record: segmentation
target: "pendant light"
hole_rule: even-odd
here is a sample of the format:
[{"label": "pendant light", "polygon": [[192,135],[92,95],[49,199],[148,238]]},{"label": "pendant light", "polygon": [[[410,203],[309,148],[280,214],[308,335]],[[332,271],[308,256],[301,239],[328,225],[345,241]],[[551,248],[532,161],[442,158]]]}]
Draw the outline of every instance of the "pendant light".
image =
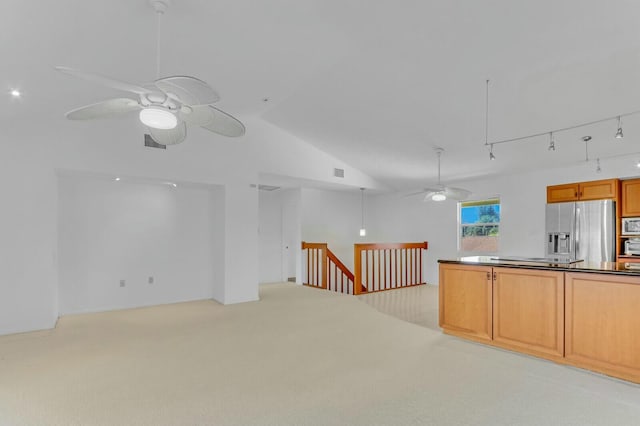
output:
[{"label": "pendant light", "polygon": [[493,161],[494,160],[496,159],[495,155],[493,153],[493,144],[490,144],[490,146],[489,159]]},{"label": "pendant light", "polygon": [[365,188],[361,187],[363,188],[360,188],[361,192],[361,227],[359,233],[360,237],[365,237],[366,235],[366,231],[364,221],[364,194]]}]

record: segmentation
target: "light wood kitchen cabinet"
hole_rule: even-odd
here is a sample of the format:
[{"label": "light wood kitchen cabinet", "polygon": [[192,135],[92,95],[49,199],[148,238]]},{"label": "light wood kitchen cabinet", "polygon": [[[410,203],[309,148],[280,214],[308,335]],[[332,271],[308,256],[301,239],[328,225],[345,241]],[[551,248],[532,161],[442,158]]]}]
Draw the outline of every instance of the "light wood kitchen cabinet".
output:
[{"label": "light wood kitchen cabinet", "polygon": [[577,201],[579,194],[579,187],[578,183],[571,183],[573,184],[556,185],[547,187],[547,203]]},{"label": "light wood kitchen cabinet", "polygon": [[494,268],[493,293],[493,336],[494,342],[519,351],[543,356],[562,357],[564,353],[564,272],[506,268]]},{"label": "light wood kitchen cabinet", "polygon": [[452,334],[462,335],[475,340],[490,341],[492,337],[492,282],[491,278],[492,268],[484,266],[474,266],[454,264],[441,264],[439,268],[439,321],[440,327]]},{"label": "light wood kitchen cabinet", "polygon": [[623,180],[621,184],[621,191],[622,205],[621,214],[623,217],[634,216],[640,216],[640,179],[634,179],[630,180]]},{"label": "light wood kitchen cabinet", "polygon": [[550,186],[547,187],[547,203],[593,200],[606,199],[617,199],[618,193],[619,179],[607,179],[603,180],[574,183]]},{"label": "light wood kitchen cabinet", "polygon": [[565,357],[573,364],[629,380],[640,381],[640,316],[638,312],[640,305],[640,280],[636,277],[630,277],[583,273],[566,273],[566,302]]}]

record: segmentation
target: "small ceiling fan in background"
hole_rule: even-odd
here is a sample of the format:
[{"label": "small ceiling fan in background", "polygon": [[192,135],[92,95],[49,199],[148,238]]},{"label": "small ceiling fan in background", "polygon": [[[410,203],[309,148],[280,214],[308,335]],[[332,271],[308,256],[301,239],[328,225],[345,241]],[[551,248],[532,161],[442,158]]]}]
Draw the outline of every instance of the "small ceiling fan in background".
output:
[{"label": "small ceiling fan in background", "polygon": [[212,106],[219,98],[218,94],[205,82],[193,76],[173,76],[160,78],[160,18],[168,7],[170,0],[149,0],[157,15],[157,73],[155,81],[138,85],[129,83],[101,75],[60,66],[54,68],[60,72],[105,86],[137,95],[137,99],[125,97],[112,99],[74,109],[65,114],[67,118],[73,120],[85,120],[111,117],[128,112],[139,111],[140,121],[147,126],[150,135],[155,142],[161,145],[174,145],[184,141],[187,133],[187,124],[199,126],[210,131],[229,137],[242,136],[245,132],[245,127],[240,121],[223,111]]},{"label": "small ceiling fan in background", "polygon": [[408,195],[408,196],[412,196],[420,194],[425,194],[424,201],[442,201],[449,199],[459,201],[465,200],[471,193],[471,191],[465,189],[447,186],[443,185],[441,182],[441,156],[445,149],[438,147],[434,148],[438,158],[438,180],[436,185]]}]

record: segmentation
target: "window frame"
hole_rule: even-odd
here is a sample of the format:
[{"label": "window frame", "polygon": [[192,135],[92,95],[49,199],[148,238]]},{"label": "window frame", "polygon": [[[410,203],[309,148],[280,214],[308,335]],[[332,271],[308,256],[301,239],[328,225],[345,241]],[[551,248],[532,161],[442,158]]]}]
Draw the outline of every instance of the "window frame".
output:
[{"label": "window frame", "polygon": [[[480,197],[476,199],[457,201],[457,251],[459,256],[490,256],[498,254],[500,247],[500,231],[502,223],[502,219],[503,211],[501,198],[499,195]],[[498,230],[496,249],[495,251],[462,251],[462,210],[463,204],[476,202],[479,203],[492,200],[497,200],[498,202],[493,204],[497,204],[500,206],[499,213],[500,220],[498,223]]]}]

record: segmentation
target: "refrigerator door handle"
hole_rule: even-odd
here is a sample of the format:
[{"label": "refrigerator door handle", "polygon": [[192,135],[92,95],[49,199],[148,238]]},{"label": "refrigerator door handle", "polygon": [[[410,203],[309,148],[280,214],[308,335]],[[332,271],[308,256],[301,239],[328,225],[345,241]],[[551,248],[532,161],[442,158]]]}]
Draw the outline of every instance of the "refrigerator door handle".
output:
[{"label": "refrigerator door handle", "polygon": [[579,205],[576,206],[575,225],[575,249],[573,252],[575,255],[575,259],[578,259],[580,255],[580,240],[581,234],[580,236],[581,216],[581,211]]}]

